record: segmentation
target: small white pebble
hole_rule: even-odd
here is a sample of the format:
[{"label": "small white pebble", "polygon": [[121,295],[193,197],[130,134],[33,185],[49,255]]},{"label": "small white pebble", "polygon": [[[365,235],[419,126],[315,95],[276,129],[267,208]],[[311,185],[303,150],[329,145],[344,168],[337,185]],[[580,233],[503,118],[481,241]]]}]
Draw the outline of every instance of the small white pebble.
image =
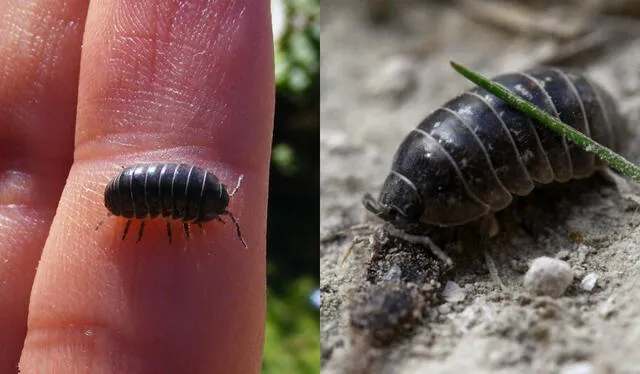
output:
[{"label": "small white pebble", "polygon": [[549,257],[539,257],[533,261],[529,269],[524,277],[524,287],[532,294],[545,296],[558,297],[563,295],[573,280],[573,273],[571,268],[567,262]]},{"label": "small white pebble", "polygon": [[443,290],[442,295],[444,299],[448,302],[458,302],[464,300],[465,296],[464,290],[455,282],[447,281]]},{"label": "small white pebble", "polygon": [[580,284],[580,288],[584,291],[591,292],[595,287],[599,278],[599,276],[595,273],[588,273],[582,280]]}]

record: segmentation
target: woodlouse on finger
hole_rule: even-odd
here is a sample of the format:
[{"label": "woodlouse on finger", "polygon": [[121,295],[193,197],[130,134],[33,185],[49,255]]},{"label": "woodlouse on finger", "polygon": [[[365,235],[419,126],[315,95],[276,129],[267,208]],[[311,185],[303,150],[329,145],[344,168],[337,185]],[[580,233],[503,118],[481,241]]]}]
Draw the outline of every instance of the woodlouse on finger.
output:
[{"label": "woodlouse on finger", "polygon": [[236,228],[236,235],[246,249],[247,245],[241,233],[238,221],[227,208],[230,200],[239,189],[243,176],[240,176],[233,191],[229,194],[227,189],[211,171],[192,165],[169,163],[153,163],[137,165],[125,168],[107,184],[104,194],[104,203],[110,214],[128,219],[121,240],[125,239],[133,219],[141,220],[137,241],[141,241],[146,219],[161,217],[166,218],[166,228],[170,243],[172,239],[171,221],[181,221],[187,238],[190,236],[190,224],[196,224],[200,226],[204,223],[215,219],[224,223],[220,216],[229,215]]},{"label": "woodlouse on finger", "polygon": [[[451,100],[424,119],[401,143],[394,157],[391,170],[384,183],[377,200],[367,193],[363,198],[365,208],[396,227],[407,231],[423,226],[458,226],[479,220],[507,207],[515,196],[526,196],[538,185],[589,177],[596,171],[607,167],[604,162],[531,119],[481,88],[475,88]],[[600,143],[614,150],[619,150],[626,129],[625,122],[617,109],[611,96],[603,89],[583,76],[571,71],[552,68],[537,68],[518,73],[501,75],[493,79],[510,90]]]}]

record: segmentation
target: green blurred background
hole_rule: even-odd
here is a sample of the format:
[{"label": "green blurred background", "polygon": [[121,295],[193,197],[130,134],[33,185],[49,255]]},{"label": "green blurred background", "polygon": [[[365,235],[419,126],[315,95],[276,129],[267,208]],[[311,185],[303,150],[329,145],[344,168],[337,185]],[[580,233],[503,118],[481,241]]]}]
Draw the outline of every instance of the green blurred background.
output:
[{"label": "green blurred background", "polygon": [[301,373],[316,373],[320,372],[319,341],[319,312],[309,298],[319,284],[319,254],[318,250],[319,202],[319,0],[272,0],[272,13],[276,59],[276,81],[277,85],[275,119],[270,182],[268,238],[268,308],[265,349],[262,370],[264,374]]}]

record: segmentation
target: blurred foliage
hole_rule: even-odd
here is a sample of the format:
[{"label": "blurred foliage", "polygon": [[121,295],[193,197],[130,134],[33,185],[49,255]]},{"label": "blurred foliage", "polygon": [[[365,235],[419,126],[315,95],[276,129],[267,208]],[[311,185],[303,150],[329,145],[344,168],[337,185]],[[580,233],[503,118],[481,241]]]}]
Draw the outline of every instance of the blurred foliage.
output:
[{"label": "blurred foliage", "polygon": [[301,168],[297,161],[298,157],[294,149],[290,145],[281,143],[274,146],[272,150],[272,160],[275,166],[279,169],[278,171],[283,174],[289,176],[295,175]]},{"label": "blurred foliage", "polygon": [[[319,0],[272,1],[276,60],[288,62],[289,69],[276,69],[277,83],[275,119],[270,180],[268,242],[268,255],[271,265],[278,267],[278,276],[269,279],[271,287],[283,289],[290,279],[311,275],[319,279],[318,229],[319,225],[319,35],[318,27]],[[295,82],[306,81],[305,85],[297,85],[290,76],[304,73],[305,78]]]},{"label": "blurred foliage", "polygon": [[270,179],[268,235],[267,241],[268,273],[268,306],[264,358],[262,370],[263,374],[298,373],[316,373],[320,372],[319,337],[319,311],[309,302],[309,296],[319,284],[319,254],[318,250],[319,202],[319,0],[271,0],[274,28],[274,44],[276,51],[276,108]]},{"label": "blurred foliage", "polygon": [[266,336],[266,340],[262,372],[271,374],[282,373],[318,373],[320,369],[319,314],[308,301],[308,296],[316,286],[314,280],[310,278],[299,278],[291,282],[286,292],[278,294],[270,292],[268,296],[268,304]]},{"label": "blurred foliage", "polygon": [[320,34],[318,21],[320,10],[319,0],[284,0],[282,1],[272,1],[274,10],[274,34],[276,53],[275,57],[276,83],[278,93],[292,100],[297,101],[309,102],[315,98],[309,96],[309,92],[317,85],[319,73],[319,40]]}]

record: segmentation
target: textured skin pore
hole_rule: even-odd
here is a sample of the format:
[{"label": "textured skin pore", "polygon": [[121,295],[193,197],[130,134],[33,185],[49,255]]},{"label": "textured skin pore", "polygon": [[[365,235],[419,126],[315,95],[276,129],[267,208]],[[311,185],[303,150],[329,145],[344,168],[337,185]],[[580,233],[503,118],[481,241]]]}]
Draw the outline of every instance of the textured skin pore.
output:
[{"label": "textured skin pore", "polygon": [[105,205],[113,215],[131,219],[135,218],[142,219],[162,217],[196,224],[209,221],[225,213],[229,200],[228,192],[215,175],[203,169],[188,164],[144,164],[126,168],[109,182],[104,193]]},{"label": "textured skin pore", "polygon": [[[520,112],[509,107],[505,102],[482,89],[476,88],[451,100],[424,119],[401,143],[393,160],[392,169],[383,186],[377,205],[400,211],[408,221],[443,226],[462,225],[509,206],[514,196],[524,196],[530,193],[536,185],[588,177],[606,165],[602,161],[543,126],[537,124]],[[610,149],[618,150],[619,146],[613,126],[617,127],[624,123],[611,98],[606,92],[580,75],[564,70],[541,68],[515,74],[505,74],[492,79]]]}]

